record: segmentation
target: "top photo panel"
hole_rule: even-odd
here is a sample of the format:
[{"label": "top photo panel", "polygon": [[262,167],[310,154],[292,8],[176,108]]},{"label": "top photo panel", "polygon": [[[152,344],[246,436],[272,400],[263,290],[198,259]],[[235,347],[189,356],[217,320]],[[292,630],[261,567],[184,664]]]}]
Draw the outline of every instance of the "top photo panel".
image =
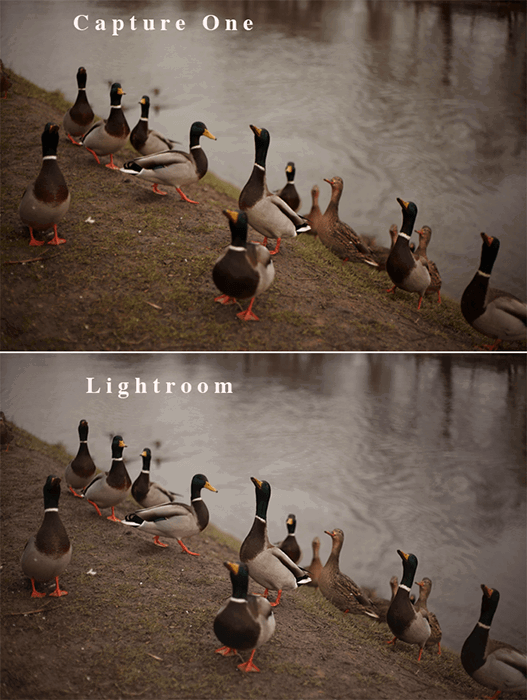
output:
[{"label": "top photo panel", "polygon": [[1,4],[1,232],[1,351],[426,351],[525,351],[527,346],[526,263],[526,160],[525,3],[406,0],[311,0],[100,2],[99,0],[6,1]]}]

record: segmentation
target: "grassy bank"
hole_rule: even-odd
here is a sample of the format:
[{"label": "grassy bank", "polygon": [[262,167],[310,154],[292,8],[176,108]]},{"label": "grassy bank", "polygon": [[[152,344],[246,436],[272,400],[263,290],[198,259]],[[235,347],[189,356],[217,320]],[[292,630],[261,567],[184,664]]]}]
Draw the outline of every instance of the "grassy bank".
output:
[{"label": "grassy bank", "polygon": [[[231,239],[222,208],[237,206],[238,190],[210,173],[186,193],[201,204],[184,203],[172,187],[166,197],[155,196],[147,183],[100,166],[86,150],[72,145],[61,131],[58,159],[73,198],[70,209],[58,232],[68,242],[61,246],[28,247],[29,234],[18,218],[18,206],[25,187],[37,176],[41,161],[40,136],[47,121],[60,121],[69,105],[59,92],[47,92],[12,73],[13,86],[7,100],[0,100],[2,123],[2,151],[1,234],[3,307],[1,341],[3,350],[326,350],[470,350],[485,341],[464,322],[457,302],[446,297],[440,306],[431,295],[417,313],[417,298],[407,293],[387,294],[388,276],[359,264],[343,264],[316,240],[305,233],[293,241],[285,241],[275,259],[276,275],[274,285],[254,304],[260,323],[243,323],[236,318],[237,308],[213,303],[217,291],[210,275],[215,259]],[[118,164],[136,155],[130,145],[115,156]],[[253,164],[252,142],[248,128],[247,174]],[[382,243],[388,239],[388,221],[385,231],[371,231]],[[204,144],[214,172],[214,144]],[[127,116],[135,126],[137,114]],[[263,240],[253,231],[252,240]],[[522,349],[520,343],[506,349]]]},{"label": "grassy bank", "polygon": [[[185,555],[173,540],[166,550],[153,545],[151,536],[140,534],[97,515],[87,502],[72,497],[63,487],[59,510],[73,545],[73,558],[60,583],[69,595],[59,598],[30,598],[30,583],[20,569],[19,559],[27,537],[38,529],[42,518],[42,486],[48,474],[61,474],[70,458],[60,445],[48,445],[15,427],[16,438],[8,453],[2,453],[2,576],[1,589],[2,657],[1,698],[36,699],[132,698],[181,699],[253,698],[258,699],[340,698],[405,700],[410,697],[430,700],[471,698],[482,690],[465,675],[457,654],[445,648],[441,657],[429,649],[418,664],[416,648],[399,643],[395,647],[385,645],[391,636],[387,626],[365,618],[341,614],[312,588],[285,593],[276,611],[276,633],[257,653],[255,659],[262,673],[244,674],[236,669],[240,659],[213,654],[219,645],[212,628],[214,615],[232,591],[223,562],[238,557],[239,541],[211,526],[188,543],[200,557]],[[120,517],[136,507],[131,498],[116,509]],[[214,522],[213,495],[207,501]],[[250,590],[262,591],[256,584]]]}]

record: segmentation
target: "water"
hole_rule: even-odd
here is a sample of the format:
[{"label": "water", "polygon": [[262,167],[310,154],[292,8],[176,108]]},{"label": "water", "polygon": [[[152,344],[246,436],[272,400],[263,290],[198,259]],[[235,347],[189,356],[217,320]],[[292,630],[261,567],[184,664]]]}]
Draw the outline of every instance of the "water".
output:
[{"label": "water", "polygon": [[[419,560],[418,577],[429,576],[435,584],[429,604],[441,621],[445,644],[458,650],[479,616],[481,582],[498,589],[502,595],[492,633],[516,646],[525,647],[526,537],[525,461],[526,398],[524,357],[503,355],[321,354],[235,354],[117,355],[109,354],[3,354],[1,406],[8,418],[48,442],[62,442],[72,454],[78,449],[78,420],[88,419],[90,450],[99,468],[109,468],[111,436],[122,433],[126,443],[125,460],[133,480],[139,474],[142,448],[150,446],[153,453],[152,477],[188,498],[191,475],[202,471],[219,493],[203,492],[214,524],[243,540],[254,518],[255,497],[250,475],[270,482],[272,491],[269,514],[270,538],[276,542],[285,537],[285,519],[291,511],[298,517],[298,538],[305,565],[311,561],[311,539],[317,534],[322,542],[321,557],[324,562],[330,552],[330,538],[322,531],[340,527],[346,535],[340,566],[360,584],[373,586],[388,598],[390,577],[403,571],[396,549],[415,553]],[[128,397],[118,398],[120,382],[128,382]],[[136,378],[143,382],[146,393],[135,393]],[[225,392],[216,382],[231,382],[232,393]],[[171,393],[166,393],[166,382],[175,382]],[[87,394],[89,376],[93,393]]]},{"label": "water", "polygon": [[[251,172],[255,144],[248,124],[266,127],[272,135],[267,169],[269,186],[274,190],[285,184],[285,164],[295,161],[303,214],[309,210],[311,186],[319,184],[323,210],[329,199],[330,187],[322,180],[339,174],[345,182],[340,216],[359,232],[376,235],[380,243],[387,244],[389,224],[402,222],[397,197],[414,200],[420,208],[416,226],[430,225],[433,232],[429,253],[442,274],[444,291],[458,300],[478,266],[481,248],[480,231],[499,237],[502,243],[492,282],[525,299],[526,219],[525,168],[525,7],[524,3],[395,1],[390,0],[214,2],[96,2],[3,0],[2,7],[2,58],[6,65],[46,89],[61,90],[70,101],[76,96],[75,72],[81,64],[88,68],[88,97],[99,115],[108,116],[110,82],[120,81],[125,89],[124,105],[131,126],[138,122],[140,96],[149,94],[153,103],[151,125],[187,146],[190,123],[202,119],[219,140],[204,144],[212,171],[241,188]],[[211,13],[221,22],[216,32],[204,29],[202,19]],[[238,31],[224,31],[225,19],[237,19]],[[113,20],[123,20],[124,28],[112,37]],[[143,30],[142,19],[154,19],[154,31]],[[78,21],[82,31],[75,30],[72,20],[80,14],[89,16]],[[250,32],[241,27],[247,17],[255,24]],[[162,19],[171,19],[170,29],[161,32]],[[106,22],[106,31],[95,29],[98,18]],[[185,20],[185,30],[175,29],[177,19]],[[130,17],[136,16],[137,29],[131,30]]]}]

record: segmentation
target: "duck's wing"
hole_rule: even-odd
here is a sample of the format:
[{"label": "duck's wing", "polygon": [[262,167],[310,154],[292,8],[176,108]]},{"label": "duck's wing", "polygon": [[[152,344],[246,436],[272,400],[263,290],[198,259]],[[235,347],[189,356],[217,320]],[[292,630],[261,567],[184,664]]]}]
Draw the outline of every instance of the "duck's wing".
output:
[{"label": "duck's wing", "polygon": [[296,578],[300,578],[306,576],[309,572],[296,565],[290,558],[289,556],[276,546],[269,543],[266,551],[277,558],[280,562],[290,570]]},{"label": "duck's wing", "polygon": [[493,288],[489,288],[486,301],[487,301],[487,305],[492,303],[494,307],[515,317],[527,325],[527,304],[508,292]]},{"label": "duck's wing", "polygon": [[92,125],[90,129],[80,138],[80,141],[83,142],[89,134],[101,128],[106,124],[106,120],[99,120],[99,121]]},{"label": "duck's wing", "polygon": [[492,639],[489,639],[487,646],[487,656],[491,654],[494,658],[516,669],[524,674],[527,674],[527,656],[514,647],[509,644]]},{"label": "duck's wing", "polygon": [[167,149],[174,150],[176,145],[181,145],[180,142],[171,139],[167,137],[155,130],[150,130],[148,133],[149,138],[151,136],[157,138],[165,144]]},{"label": "duck's wing", "polygon": [[192,507],[183,503],[175,503],[169,502],[169,503],[158,505],[136,511],[135,515],[148,522],[153,522],[159,520],[164,520],[186,516],[192,513]]},{"label": "duck's wing", "polygon": [[178,150],[168,150],[145,156],[143,156],[133,160],[132,162],[147,170],[155,170],[163,168],[167,168],[172,166],[192,163],[192,159],[189,154]]},{"label": "duck's wing", "polygon": [[271,201],[275,205],[287,216],[291,219],[296,226],[307,223],[305,219],[297,214],[283,199],[277,195],[272,193],[267,194],[267,199]]}]

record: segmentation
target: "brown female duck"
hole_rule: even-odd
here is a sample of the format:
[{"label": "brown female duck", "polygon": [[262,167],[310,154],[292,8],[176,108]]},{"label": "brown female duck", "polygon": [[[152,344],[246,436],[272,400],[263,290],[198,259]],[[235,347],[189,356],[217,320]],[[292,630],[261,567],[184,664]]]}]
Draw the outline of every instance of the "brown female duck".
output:
[{"label": "brown female duck", "polygon": [[418,600],[415,604],[415,608],[418,610],[422,610],[428,613],[428,620],[430,625],[431,631],[430,637],[428,639],[425,646],[432,646],[437,644],[438,650],[438,655],[441,655],[441,648],[440,643],[442,636],[442,631],[436,615],[428,610],[427,604],[428,598],[432,589],[432,582],[428,577],[424,577],[421,582],[416,582],[420,588]]},{"label": "brown female duck", "polygon": [[320,209],[319,202],[319,189],[317,185],[314,185],[311,190],[312,204],[311,208],[308,214],[305,215],[306,220],[309,222],[311,229],[309,233],[316,236],[318,235],[317,227],[323,215]]},{"label": "brown female duck", "polygon": [[337,176],[330,179],[323,180],[331,185],[331,198],[325,212],[317,225],[318,236],[324,245],[336,255],[344,261],[363,262],[378,268],[378,263],[374,260],[368,247],[364,245],[360,238],[350,226],[340,220],[338,210],[339,203],[343,189],[343,179]]},{"label": "brown female duck", "polygon": [[440,293],[442,281],[437,265],[427,257],[427,248],[431,239],[432,231],[430,227],[426,225],[416,231],[419,236],[419,243],[414,255],[415,259],[419,259],[427,266],[431,280],[429,287],[425,291],[425,295],[437,293],[438,303],[441,303],[441,297]]},{"label": "brown female duck", "polygon": [[315,537],[312,541],[313,556],[310,564],[304,568],[310,573],[311,580],[308,584],[309,586],[317,588],[319,587],[318,580],[323,567],[322,563],[319,556],[320,545],[320,541],[318,537]]},{"label": "brown female duck", "polygon": [[360,587],[349,577],[340,571],[339,564],[339,558],[344,539],[344,532],[338,528],[331,531],[325,531],[332,539],[332,549],[330,555],[319,576],[318,581],[320,590],[324,596],[328,600],[339,609],[346,613],[363,614],[378,619],[377,615],[370,600],[364,595]]},{"label": "brown female duck", "polygon": [[87,99],[86,92],[87,73],[85,67],[79,67],[76,78],[78,89],[77,97],[75,102],[66,113],[63,118],[63,126],[69,140],[76,145],[82,145],[73,137],[81,137],[89,130],[94,118],[94,113]]},{"label": "brown female duck", "polygon": [[44,245],[44,241],[34,239],[33,231],[45,231],[53,227],[54,236],[48,243],[54,245],[65,243],[65,239],[58,238],[57,225],[68,212],[70,204],[70,194],[65,180],[57,162],[57,152],[59,137],[59,125],[47,123],[41,137],[42,149],[42,165],[39,174],[34,182],[27,187],[20,202],[19,209],[19,216],[23,223],[29,227],[30,237],[29,245],[36,246]]}]

